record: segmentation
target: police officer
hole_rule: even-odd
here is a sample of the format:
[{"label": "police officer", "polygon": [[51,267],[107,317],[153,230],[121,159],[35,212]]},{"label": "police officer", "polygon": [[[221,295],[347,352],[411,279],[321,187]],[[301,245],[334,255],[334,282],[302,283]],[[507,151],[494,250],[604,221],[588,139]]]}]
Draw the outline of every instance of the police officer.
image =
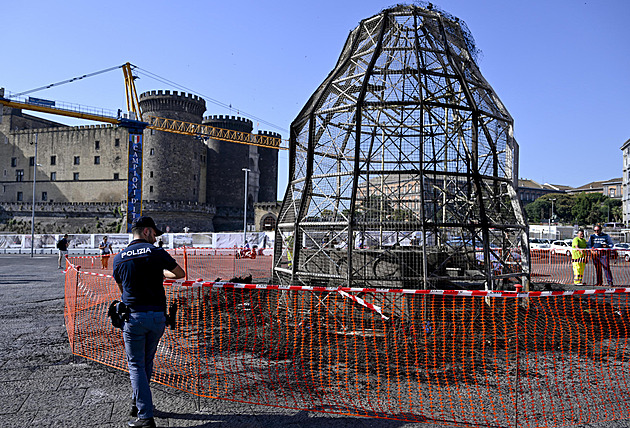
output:
[{"label": "police officer", "polygon": [[157,237],[164,233],[157,228],[152,217],[142,216],[133,220],[132,227],[133,240],[128,247],[115,256],[113,266],[113,274],[122,294],[122,300],[130,309],[129,319],[124,324],[123,335],[133,393],[131,414],[138,417],[135,421],[128,422],[129,427],[155,427],[152,397],[149,384],[152,375],[154,358],[159,341],[164,332],[165,325],[166,298],[163,283],[164,278],[173,279],[184,278],[185,272],[164,249],[154,246]]}]

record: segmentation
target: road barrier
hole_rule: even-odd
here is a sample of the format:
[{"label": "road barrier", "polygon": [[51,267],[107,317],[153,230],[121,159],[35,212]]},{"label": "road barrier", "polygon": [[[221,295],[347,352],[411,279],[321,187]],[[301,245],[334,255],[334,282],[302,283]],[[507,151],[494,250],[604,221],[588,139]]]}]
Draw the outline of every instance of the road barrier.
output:
[{"label": "road barrier", "polygon": [[[628,338],[630,333],[629,288],[527,293],[507,292],[296,287],[217,282],[165,281],[168,304],[177,303],[177,329],[167,329],[156,354],[154,380],[198,396],[294,409],[446,425],[531,427],[575,425],[630,418],[627,399],[630,380]],[[69,264],[66,271],[65,294],[65,317],[72,353],[123,370],[127,370],[121,330],[113,328],[106,315],[110,302],[121,295],[112,277]]]},{"label": "road barrier", "polygon": [[[630,251],[620,251],[608,249],[586,249],[581,251],[581,256],[577,261],[586,264],[583,278],[583,285],[630,285]],[[574,284],[574,276],[573,267],[572,248],[557,251],[548,249],[531,250],[531,282],[539,283]],[[609,268],[613,279],[613,284],[607,283],[606,272],[607,267]],[[598,282],[597,273],[598,264],[601,270],[601,277]]]},{"label": "road barrier", "polygon": [[[193,279],[202,278],[226,281],[236,277],[245,277],[251,275],[253,280],[269,280],[272,266],[272,250],[258,250],[254,258],[251,252],[247,252],[246,257],[237,257],[237,253],[242,253],[244,249],[234,248],[224,248],[220,249],[206,248],[180,247],[180,248],[167,250],[185,270],[187,279]],[[114,255],[110,256],[107,269],[102,269],[101,256],[90,256],[68,255],[68,262],[75,266],[81,266],[83,271],[111,275],[112,271]]]}]

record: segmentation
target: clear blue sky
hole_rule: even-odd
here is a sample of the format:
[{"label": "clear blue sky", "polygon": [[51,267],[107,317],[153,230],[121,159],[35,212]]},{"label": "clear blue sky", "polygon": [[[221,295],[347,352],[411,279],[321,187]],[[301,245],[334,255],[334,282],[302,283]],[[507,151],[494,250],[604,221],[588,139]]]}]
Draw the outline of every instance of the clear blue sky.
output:
[{"label": "clear blue sky", "polygon": [[[396,3],[371,0],[267,1],[112,1],[104,2],[31,0],[6,2],[2,7],[3,60],[0,66],[0,86],[16,93],[128,62],[231,107],[231,109],[208,102],[207,114],[238,114],[262,119],[276,127],[261,122],[259,128],[279,132],[287,139],[289,126],[310,95],[330,72],[350,31],[361,21]],[[630,138],[630,0],[441,0],[433,4],[466,22],[481,52],[479,67],[515,120],[515,136],[520,145],[520,176],[542,182],[579,186],[592,181],[622,176],[621,145]],[[39,97],[111,109],[126,108],[122,71],[116,71],[31,95]],[[288,152],[280,152],[279,199],[286,189]],[[144,77],[136,81],[138,91],[175,88]],[[54,120],[77,124],[57,116]]]}]

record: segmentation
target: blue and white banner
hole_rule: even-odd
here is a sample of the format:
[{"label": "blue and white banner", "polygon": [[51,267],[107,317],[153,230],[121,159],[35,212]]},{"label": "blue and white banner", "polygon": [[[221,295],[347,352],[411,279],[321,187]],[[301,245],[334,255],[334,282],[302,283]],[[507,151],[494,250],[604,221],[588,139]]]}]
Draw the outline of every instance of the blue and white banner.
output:
[{"label": "blue and white banner", "polygon": [[127,214],[127,232],[131,233],[131,226],[134,219],[140,217],[142,213],[142,155],[143,137],[141,132],[140,134],[130,132],[129,135],[128,185]]}]

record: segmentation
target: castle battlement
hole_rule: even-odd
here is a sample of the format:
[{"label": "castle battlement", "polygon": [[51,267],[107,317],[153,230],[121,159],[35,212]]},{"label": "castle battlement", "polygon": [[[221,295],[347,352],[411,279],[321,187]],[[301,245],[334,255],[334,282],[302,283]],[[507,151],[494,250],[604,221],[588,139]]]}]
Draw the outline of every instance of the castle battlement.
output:
[{"label": "castle battlement", "polygon": [[281,140],[281,134],[275,132],[269,131],[260,131],[259,129],[258,134],[258,135],[265,136],[273,138],[280,138]]},{"label": "castle battlement", "polygon": [[[60,214],[89,212],[92,213],[113,213],[113,211],[121,206],[121,202],[43,202],[34,204],[36,212],[47,212]],[[28,212],[32,211],[33,204],[24,202],[6,202],[0,204],[1,208],[8,212]]]},{"label": "castle battlement", "polygon": [[[184,112],[192,116],[187,118],[183,118],[184,121],[199,123],[206,108],[206,103],[204,99],[196,95],[181,92],[165,90],[154,90],[140,94],[139,101],[142,111],[151,114],[156,113],[161,116],[165,112],[173,113],[178,112]],[[167,113],[165,117],[169,117]]]},{"label": "castle battlement", "polygon": [[152,200],[147,201],[143,201],[143,210],[148,211],[158,211],[167,212],[171,211],[176,212],[190,212],[212,214],[216,213],[216,207],[213,205],[194,202],[181,201],[175,202],[160,202]]},{"label": "castle battlement", "polygon": [[76,129],[101,129],[112,128],[115,126],[112,124],[99,124],[97,125],[83,125],[75,127],[72,128]]},{"label": "castle battlement", "polygon": [[65,126],[46,128],[38,128],[26,129],[11,131],[11,134],[18,135],[31,135],[36,133],[40,134],[47,133],[53,133],[72,132],[76,130],[104,129],[113,129],[118,127],[112,124],[98,124],[96,125],[89,125],[69,126]]},{"label": "castle battlement", "polygon": [[204,122],[209,121],[220,121],[241,123],[245,123],[249,125],[253,125],[253,124],[252,120],[242,117],[238,116],[220,115],[210,115],[212,116],[208,116],[204,117]]},{"label": "castle battlement", "polygon": [[167,97],[176,98],[180,98],[188,99],[192,101],[197,101],[202,102],[205,106],[205,100],[197,95],[187,93],[182,91],[182,92],[166,90],[152,90],[140,94],[139,98],[141,99],[153,97],[158,97],[162,98]]}]

